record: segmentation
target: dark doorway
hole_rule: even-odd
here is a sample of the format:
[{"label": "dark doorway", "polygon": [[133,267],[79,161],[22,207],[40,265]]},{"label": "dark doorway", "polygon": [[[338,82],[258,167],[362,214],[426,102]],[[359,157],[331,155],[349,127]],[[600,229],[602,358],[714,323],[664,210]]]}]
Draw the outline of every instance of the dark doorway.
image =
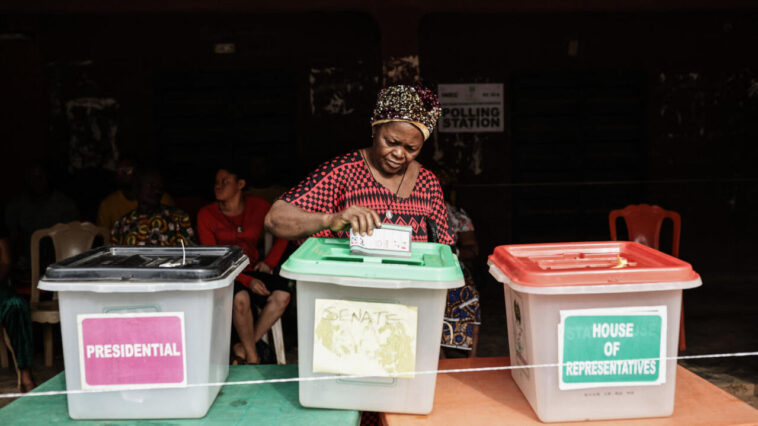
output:
[{"label": "dark doorway", "polygon": [[[155,80],[155,125],[159,151],[172,193],[181,196],[211,193],[213,174],[216,168],[231,161],[243,163],[255,155],[263,156],[279,164],[287,164],[286,158],[296,149],[296,78],[292,72],[277,70],[246,70],[242,71],[165,72]],[[284,171],[284,168],[271,168],[275,171]]]},{"label": "dark doorway", "polygon": [[646,145],[644,123],[646,115],[646,90],[644,73],[604,71],[523,72],[512,77],[511,109],[513,192],[513,242],[534,242],[608,239],[607,216],[610,210],[643,200],[645,188],[640,182],[646,178]]}]

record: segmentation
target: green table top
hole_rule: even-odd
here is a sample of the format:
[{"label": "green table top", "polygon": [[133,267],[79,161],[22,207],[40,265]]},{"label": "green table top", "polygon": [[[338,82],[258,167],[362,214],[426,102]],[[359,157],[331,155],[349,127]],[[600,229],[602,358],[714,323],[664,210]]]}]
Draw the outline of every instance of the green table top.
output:
[{"label": "green table top", "polygon": [[[174,425],[184,424],[203,425],[246,425],[251,424],[302,425],[358,425],[360,418],[360,412],[351,410],[314,409],[302,407],[299,402],[297,381],[283,383],[224,386],[206,416],[200,419],[158,420],[105,420],[77,421],[70,419],[65,395],[30,397],[20,398],[0,410],[0,425],[79,424],[104,425],[129,424]],[[230,366],[228,382],[297,377],[298,365],[287,365],[237,366]],[[65,378],[63,372],[35,388],[34,392],[65,390]]]}]

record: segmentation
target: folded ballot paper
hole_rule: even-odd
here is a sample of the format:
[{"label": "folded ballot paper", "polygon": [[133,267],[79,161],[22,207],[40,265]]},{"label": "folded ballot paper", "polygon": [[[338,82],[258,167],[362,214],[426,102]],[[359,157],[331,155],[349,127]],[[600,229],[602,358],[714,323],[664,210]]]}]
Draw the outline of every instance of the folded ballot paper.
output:
[{"label": "folded ballot paper", "polygon": [[372,235],[361,235],[350,230],[350,250],[351,254],[368,256],[397,257],[406,258],[411,256],[412,228],[408,226],[395,225],[391,224],[382,224],[381,228],[375,228]]}]

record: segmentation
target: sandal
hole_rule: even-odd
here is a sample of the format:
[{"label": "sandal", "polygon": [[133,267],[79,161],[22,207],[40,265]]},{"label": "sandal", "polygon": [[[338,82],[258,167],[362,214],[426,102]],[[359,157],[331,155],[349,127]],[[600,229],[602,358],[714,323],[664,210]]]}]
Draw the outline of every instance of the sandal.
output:
[{"label": "sandal", "polygon": [[231,360],[230,365],[248,365],[248,362],[243,358],[234,354],[231,355]]},{"label": "sandal", "polygon": [[37,385],[33,382],[29,383],[22,383],[20,386],[20,392],[23,393],[27,393],[34,389],[36,386]]},{"label": "sandal", "polygon": [[37,386],[35,381],[33,377],[29,377],[31,378],[27,381],[19,379],[18,388],[21,393],[27,393],[34,389]]}]

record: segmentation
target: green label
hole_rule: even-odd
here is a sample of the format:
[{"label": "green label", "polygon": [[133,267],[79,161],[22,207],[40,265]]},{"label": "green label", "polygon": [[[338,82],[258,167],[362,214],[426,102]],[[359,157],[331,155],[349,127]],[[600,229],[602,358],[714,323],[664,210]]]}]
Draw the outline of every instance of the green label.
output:
[{"label": "green label", "polygon": [[665,378],[666,306],[651,307],[561,311],[562,322],[559,326],[560,376],[560,389],[570,389],[605,386],[640,385],[653,385],[663,383]]}]

